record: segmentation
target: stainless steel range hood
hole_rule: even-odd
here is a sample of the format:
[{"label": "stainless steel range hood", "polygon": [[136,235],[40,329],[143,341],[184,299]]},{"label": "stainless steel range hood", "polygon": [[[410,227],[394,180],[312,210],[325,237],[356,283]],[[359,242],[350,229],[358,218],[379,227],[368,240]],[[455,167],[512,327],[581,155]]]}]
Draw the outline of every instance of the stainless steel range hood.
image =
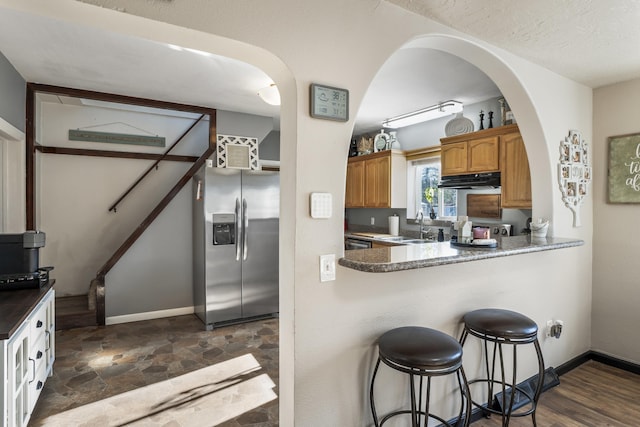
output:
[{"label": "stainless steel range hood", "polygon": [[494,172],[492,173],[483,173],[448,176],[443,176],[437,188],[460,189],[489,188],[500,188],[500,172]]}]

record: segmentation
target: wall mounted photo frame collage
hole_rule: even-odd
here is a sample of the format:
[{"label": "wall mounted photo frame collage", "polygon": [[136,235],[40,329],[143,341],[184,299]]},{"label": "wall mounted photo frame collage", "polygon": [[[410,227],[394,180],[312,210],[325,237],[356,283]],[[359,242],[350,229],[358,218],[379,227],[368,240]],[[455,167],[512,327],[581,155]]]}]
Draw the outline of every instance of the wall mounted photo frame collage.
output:
[{"label": "wall mounted photo frame collage", "polygon": [[558,167],[558,180],[563,202],[574,213],[574,227],[580,226],[579,207],[589,191],[589,184],[592,178],[592,170],[590,164],[590,157],[588,145],[584,140],[580,132],[575,130],[570,130],[568,135],[559,145],[560,157]]}]

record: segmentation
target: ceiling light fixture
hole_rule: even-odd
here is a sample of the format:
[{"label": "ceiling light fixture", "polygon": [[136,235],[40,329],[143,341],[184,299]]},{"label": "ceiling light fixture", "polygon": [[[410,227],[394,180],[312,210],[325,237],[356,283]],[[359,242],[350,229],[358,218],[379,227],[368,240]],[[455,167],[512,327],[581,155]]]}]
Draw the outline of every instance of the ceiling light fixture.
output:
[{"label": "ceiling light fixture", "polygon": [[383,127],[390,128],[396,128],[403,127],[431,120],[463,111],[463,103],[456,101],[450,100],[420,110],[405,114],[383,121]]},{"label": "ceiling light fixture", "polygon": [[270,86],[263,88],[258,91],[258,96],[265,102],[271,105],[280,105],[281,101],[280,95],[276,85],[272,83]]}]

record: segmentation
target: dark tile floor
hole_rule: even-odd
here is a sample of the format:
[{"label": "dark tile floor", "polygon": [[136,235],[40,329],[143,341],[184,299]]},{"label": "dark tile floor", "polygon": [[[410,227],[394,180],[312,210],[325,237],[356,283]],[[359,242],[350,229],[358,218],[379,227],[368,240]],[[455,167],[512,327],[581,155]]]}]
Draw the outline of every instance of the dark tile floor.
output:
[{"label": "dark tile floor", "polygon": [[[279,346],[278,319],[267,319],[205,331],[203,325],[197,317],[191,315],[99,327],[87,327],[56,332],[56,359],[53,376],[48,379],[31,419],[30,426],[46,425],[43,421],[45,417],[147,385],[155,383],[246,354],[251,353],[276,385],[274,392],[278,393],[279,364],[278,357]],[[278,425],[278,398],[266,404],[220,425],[226,427],[270,427]]]}]

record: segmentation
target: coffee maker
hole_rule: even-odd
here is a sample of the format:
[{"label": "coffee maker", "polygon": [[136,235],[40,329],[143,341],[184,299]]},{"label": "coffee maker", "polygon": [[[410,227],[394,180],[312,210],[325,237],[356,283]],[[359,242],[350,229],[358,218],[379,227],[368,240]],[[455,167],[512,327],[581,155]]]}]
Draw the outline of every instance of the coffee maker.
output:
[{"label": "coffee maker", "polygon": [[41,268],[39,265],[39,249],[45,245],[46,233],[39,231],[27,231],[19,234],[0,233],[0,290],[35,288],[39,288],[48,282],[49,278],[49,272],[54,267],[45,267]]}]

